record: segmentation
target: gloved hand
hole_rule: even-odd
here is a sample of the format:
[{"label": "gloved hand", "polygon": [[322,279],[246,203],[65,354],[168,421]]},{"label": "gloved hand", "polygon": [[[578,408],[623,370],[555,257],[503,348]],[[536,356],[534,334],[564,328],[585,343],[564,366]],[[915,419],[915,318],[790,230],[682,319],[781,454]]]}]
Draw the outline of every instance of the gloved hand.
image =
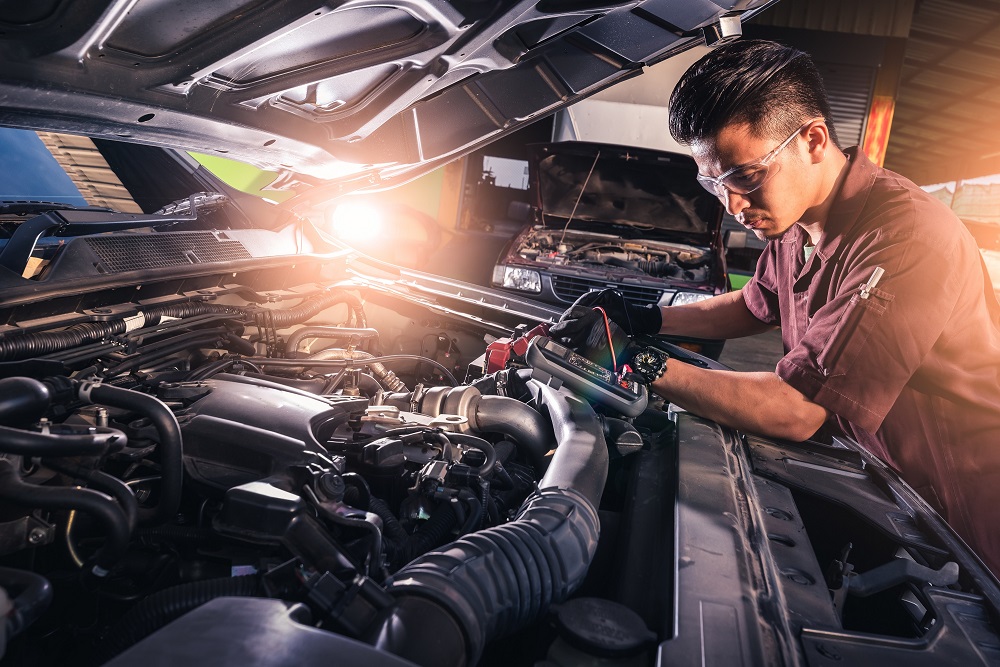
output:
[{"label": "gloved hand", "polygon": [[610,319],[630,336],[642,334],[656,335],[662,327],[661,309],[656,305],[641,306],[629,303],[619,291],[612,289],[606,289],[601,291],[592,291],[581,296],[561,315],[559,321],[550,328],[550,334],[555,338],[578,338],[581,334],[585,336],[590,331],[591,319],[586,321],[580,320],[595,307],[601,307]]},{"label": "gloved hand", "polygon": [[[549,328],[549,335],[584,356],[609,369],[619,366],[623,360],[630,358],[630,341],[622,334],[632,335],[642,333],[654,334],[660,332],[661,316],[658,306],[639,306],[628,303],[617,290],[608,289],[597,292],[591,292],[582,296],[560,316],[560,320]],[[606,327],[603,315],[595,307],[602,308],[615,326]],[[609,329],[613,343],[609,345]],[[614,348],[614,362],[610,353]]]}]

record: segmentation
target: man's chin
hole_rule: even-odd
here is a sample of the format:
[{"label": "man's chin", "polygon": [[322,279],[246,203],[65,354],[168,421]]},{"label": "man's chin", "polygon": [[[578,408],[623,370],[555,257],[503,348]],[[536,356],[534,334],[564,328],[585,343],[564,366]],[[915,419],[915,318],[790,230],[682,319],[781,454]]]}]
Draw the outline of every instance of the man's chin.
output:
[{"label": "man's chin", "polygon": [[765,228],[755,228],[751,230],[761,241],[768,241],[780,239],[782,237],[788,232],[791,227],[785,229]]}]

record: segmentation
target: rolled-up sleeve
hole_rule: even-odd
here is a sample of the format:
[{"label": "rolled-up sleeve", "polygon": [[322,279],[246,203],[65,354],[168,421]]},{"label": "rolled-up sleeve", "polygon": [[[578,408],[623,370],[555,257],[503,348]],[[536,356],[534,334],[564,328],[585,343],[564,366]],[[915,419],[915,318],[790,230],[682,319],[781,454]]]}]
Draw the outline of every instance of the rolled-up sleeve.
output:
[{"label": "rolled-up sleeve", "polygon": [[741,290],[742,295],[748,309],[753,316],[765,323],[773,325],[780,325],[780,311],[777,284],[777,273],[778,261],[776,255],[776,243],[770,242],[767,246],[759,259],[754,275]]}]

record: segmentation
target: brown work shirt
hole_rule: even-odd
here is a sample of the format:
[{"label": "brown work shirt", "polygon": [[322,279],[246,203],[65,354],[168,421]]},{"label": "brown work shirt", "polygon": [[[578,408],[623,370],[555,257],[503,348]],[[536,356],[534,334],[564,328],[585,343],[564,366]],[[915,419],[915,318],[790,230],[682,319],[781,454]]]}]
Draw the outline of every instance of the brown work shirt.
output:
[{"label": "brown work shirt", "polygon": [[[861,151],[850,150],[848,171],[831,209],[820,241],[806,262],[802,249],[809,235],[798,225],[767,245],[753,279],[742,289],[746,305],[758,320],[781,326],[785,353],[775,371],[787,383],[832,413],[831,426],[854,439],[895,469],[965,538],[996,574],[1000,575],[1000,307],[975,242],[962,223],[947,207],[898,174],[874,166]],[[873,288],[865,287],[880,266],[883,273]]]}]

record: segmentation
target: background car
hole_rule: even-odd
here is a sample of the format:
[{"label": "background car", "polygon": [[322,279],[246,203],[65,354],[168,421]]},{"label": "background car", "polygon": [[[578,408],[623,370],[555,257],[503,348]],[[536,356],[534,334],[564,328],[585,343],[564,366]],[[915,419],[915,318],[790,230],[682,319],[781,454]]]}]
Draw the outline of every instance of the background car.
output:
[{"label": "background car", "polygon": [[[689,156],[662,151],[584,142],[560,142],[533,146],[529,152],[529,192],[532,203],[525,228],[515,236],[502,253],[495,268],[492,281],[495,286],[524,293],[542,301],[566,307],[587,291],[616,288],[629,300],[639,304],[678,305],[712,297],[729,290],[725,256],[720,229],[724,209],[718,198],[705,191],[696,181],[697,167]],[[670,339],[716,360],[722,349],[722,341]]]}]

